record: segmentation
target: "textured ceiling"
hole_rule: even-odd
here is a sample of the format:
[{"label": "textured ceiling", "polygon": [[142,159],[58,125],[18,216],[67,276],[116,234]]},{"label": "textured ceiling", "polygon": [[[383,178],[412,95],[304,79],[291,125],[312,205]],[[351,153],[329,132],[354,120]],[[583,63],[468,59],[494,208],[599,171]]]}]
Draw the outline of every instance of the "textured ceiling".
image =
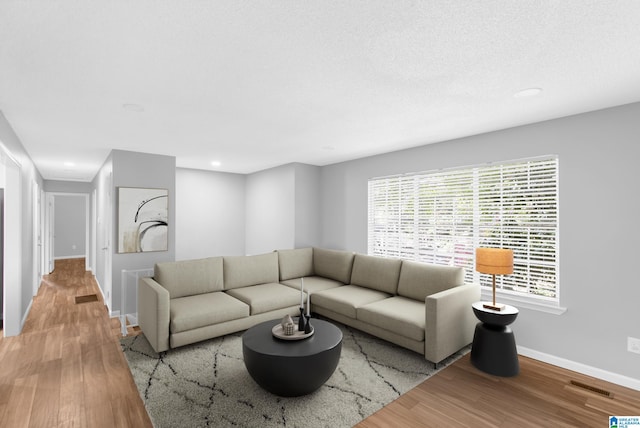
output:
[{"label": "textured ceiling", "polygon": [[[0,108],[45,178],[90,181],[112,149],[173,155],[181,167],[248,173],[291,162],[322,165],[593,110],[640,101],[640,1],[378,1],[322,0],[210,1],[84,0],[27,1],[0,1]],[[537,97],[513,97],[518,90],[533,87],[544,88]],[[219,167],[210,166],[213,159],[222,163]]]}]

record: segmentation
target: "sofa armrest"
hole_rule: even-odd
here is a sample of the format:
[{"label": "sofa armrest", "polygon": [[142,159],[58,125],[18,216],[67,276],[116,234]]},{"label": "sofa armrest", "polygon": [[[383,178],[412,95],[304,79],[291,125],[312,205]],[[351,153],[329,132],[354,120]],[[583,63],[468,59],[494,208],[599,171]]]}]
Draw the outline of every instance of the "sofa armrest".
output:
[{"label": "sofa armrest", "polygon": [[147,277],[139,278],[138,291],[138,322],[145,336],[153,348],[158,353],[169,349],[169,323],[170,321],[169,292],[152,278]]},{"label": "sofa armrest", "polygon": [[472,304],[480,300],[480,286],[476,284],[464,284],[427,296],[425,300],[426,310],[425,343],[425,358],[431,362],[438,363],[444,359],[472,342],[475,326],[477,322],[472,309]]}]

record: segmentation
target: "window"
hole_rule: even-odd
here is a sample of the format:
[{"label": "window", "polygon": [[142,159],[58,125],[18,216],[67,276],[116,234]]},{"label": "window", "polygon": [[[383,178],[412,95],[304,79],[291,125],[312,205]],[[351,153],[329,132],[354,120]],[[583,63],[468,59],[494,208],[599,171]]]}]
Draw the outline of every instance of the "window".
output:
[{"label": "window", "polygon": [[467,282],[476,282],[491,288],[491,277],[475,272],[474,257],[476,247],[499,247],[512,249],[514,253],[514,274],[496,276],[496,286],[503,293],[518,297],[532,298],[544,305],[557,305],[559,300],[558,271],[558,158],[548,157],[451,170],[428,172],[369,179],[368,232],[368,254],[392,257],[444,265],[464,266]]}]

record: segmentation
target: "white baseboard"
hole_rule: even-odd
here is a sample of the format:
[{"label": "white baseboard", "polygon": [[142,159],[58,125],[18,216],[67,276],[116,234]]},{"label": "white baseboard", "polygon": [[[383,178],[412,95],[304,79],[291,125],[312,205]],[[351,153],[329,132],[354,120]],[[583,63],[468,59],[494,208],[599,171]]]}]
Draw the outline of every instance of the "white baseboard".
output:
[{"label": "white baseboard", "polygon": [[114,311],[110,311],[109,314],[110,312],[110,317],[113,318],[119,318],[120,316],[120,311],[118,310]]},{"label": "white baseboard", "polygon": [[97,286],[98,284],[98,290],[99,290],[102,297],[103,302],[105,302],[105,306],[107,306],[107,309],[110,314],[111,319],[112,317],[113,319],[114,315],[112,315],[111,309],[101,286],[96,276],[94,274],[94,281],[95,279]]},{"label": "white baseboard", "polygon": [[87,257],[83,254],[81,255],[76,255],[66,256],[54,257],[54,260],[59,260],[76,259],[83,258]]},{"label": "white baseboard", "polygon": [[604,370],[555,356],[530,349],[525,347],[517,346],[517,350],[519,354],[550,364],[570,370],[622,386],[640,391],[640,380]]},{"label": "white baseboard", "polygon": [[20,328],[20,333],[22,333],[23,328],[31,309],[33,301],[33,299],[31,299],[23,317],[21,321]]}]

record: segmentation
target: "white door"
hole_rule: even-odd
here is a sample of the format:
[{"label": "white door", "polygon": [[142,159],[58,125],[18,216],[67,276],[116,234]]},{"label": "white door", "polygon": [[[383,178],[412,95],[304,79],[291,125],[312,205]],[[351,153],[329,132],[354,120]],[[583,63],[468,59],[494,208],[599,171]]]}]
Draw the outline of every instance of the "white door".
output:
[{"label": "white door", "polygon": [[46,211],[47,209],[45,226],[47,239],[45,245],[46,274],[53,272],[55,268],[55,256],[54,252],[55,232],[55,198],[53,194],[47,192],[46,197]]},{"label": "white door", "polygon": [[4,200],[4,230],[3,255],[3,311],[4,337],[20,335],[21,327],[21,319],[23,308],[21,293],[22,289],[22,247],[21,234],[22,230],[21,201],[21,173],[19,164],[9,156],[4,147],[0,145],[0,184],[5,187]]},{"label": "white door", "polygon": [[34,238],[33,249],[33,296],[37,294],[40,284],[41,279],[42,251],[41,211],[41,206],[40,191],[38,183],[34,180],[32,182],[33,214],[33,234]]}]

